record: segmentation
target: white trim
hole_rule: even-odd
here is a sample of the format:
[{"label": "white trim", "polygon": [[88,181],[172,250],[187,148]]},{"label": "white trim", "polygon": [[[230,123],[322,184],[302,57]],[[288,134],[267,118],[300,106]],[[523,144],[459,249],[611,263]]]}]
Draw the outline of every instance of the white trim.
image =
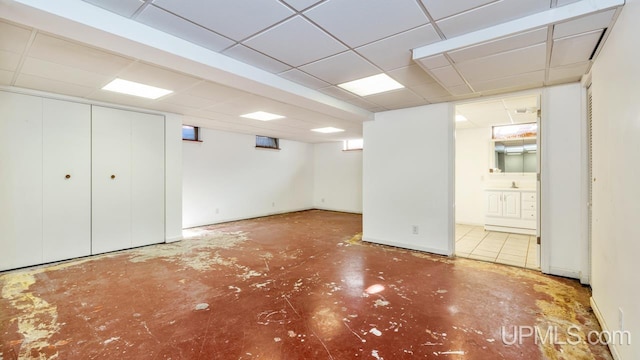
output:
[{"label": "white trim", "polygon": [[336,208],[323,207],[319,206],[314,206],[313,209],[316,210],[329,211],[345,213],[362,215],[362,211],[355,211],[346,209]]},{"label": "white trim", "polygon": [[180,241],[184,239],[184,237],[182,236],[176,236],[178,237],[167,238],[165,241],[165,243],[171,243]]},{"label": "white trim", "polygon": [[191,224],[187,227],[183,227],[183,230],[188,229],[195,228],[203,226],[213,225],[231,222],[237,221],[254,219],[271,216],[312,210],[316,209],[313,207],[307,207],[303,208],[298,208],[272,212],[268,212],[263,214],[257,214],[251,215],[244,217],[236,217],[220,219],[210,222],[202,223],[202,222]]},{"label": "white trim", "polygon": [[455,200],[456,180],[455,173],[456,155],[455,150],[456,146],[455,129],[456,125],[455,116],[455,110],[456,104],[452,103],[449,103],[449,110],[450,118],[448,131],[449,141],[449,161],[448,182],[449,186],[448,190],[449,192],[448,196],[449,202],[448,215],[449,225],[449,234],[447,254],[443,255],[452,256],[455,254],[455,244],[456,240],[455,235],[455,222],[456,218],[455,211]]},{"label": "white trim", "polygon": [[[599,323],[601,328],[603,332],[611,332],[611,329],[607,325],[603,316],[593,297],[590,297],[590,304],[596,318]],[[611,344],[608,344],[608,347],[611,353],[614,360],[622,360],[622,359],[618,352],[616,347]]]},{"label": "white trim", "polygon": [[548,268],[548,272],[544,272],[547,274],[576,279],[580,279],[581,277],[581,272],[576,271],[574,270],[570,270],[562,268],[555,267],[549,266],[547,263]]},{"label": "white trim", "polygon": [[513,35],[548,26],[553,24],[568,21],[583,16],[624,5],[625,0],[591,0],[589,1],[580,1],[554,8],[528,16],[480,30],[414,49],[412,57],[414,61],[431,56],[458,49]]},{"label": "white trim", "polygon": [[427,247],[420,246],[413,244],[409,244],[391,241],[376,239],[367,237],[363,237],[361,241],[368,242],[374,244],[391,246],[411,250],[421,251],[433,254],[447,256],[452,257],[454,253],[448,254],[442,251],[442,249],[438,249]]}]

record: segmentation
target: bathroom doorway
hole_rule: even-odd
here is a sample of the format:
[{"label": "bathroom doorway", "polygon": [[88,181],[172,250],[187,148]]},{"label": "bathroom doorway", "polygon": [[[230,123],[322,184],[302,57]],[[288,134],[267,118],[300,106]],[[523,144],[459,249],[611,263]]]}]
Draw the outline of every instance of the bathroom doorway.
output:
[{"label": "bathroom doorway", "polygon": [[455,134],[455,242],[454,249],[456,256],[540,270],[540,253],[538,241],[539,227],[539,187],[537,177],[540,167],[539,134],[540,92],[528,92],[518,94],[460,103],[455,106],[456,119]]}]

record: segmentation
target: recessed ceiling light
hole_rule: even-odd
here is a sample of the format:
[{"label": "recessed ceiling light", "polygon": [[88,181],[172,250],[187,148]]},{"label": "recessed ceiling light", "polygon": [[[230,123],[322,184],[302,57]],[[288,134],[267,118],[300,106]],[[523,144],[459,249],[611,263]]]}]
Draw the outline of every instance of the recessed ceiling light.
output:
[{"label": "recessed ceiling light", "polygon": [[404,86],[387,75],[384,73],[340,84],[338,86],[360,96],[365,96],[384,92],[397,89],[404,88]]},{"label": "recessed ceiling light", "polygon": [[241,115],[241,117],[257,120],[263,121],[267,121],[279,119],[284,118],[284,116],[270,113],[262,111],[258,111],[252,113]]},{"label": "recessed ceiling light", "polygon": [[461,122],[468,121],[468,120],[465,116],[458,114],[455,117],[455,121],[457,122]]},{"label": "recessed ceiling light", "polygon": [[313,129],[311,131],[323,133],[333,133],[342,132],[345,130],[341,129],[332,127],[327,127],[323,128],[319,128]]},{"label": "recessed ceiling light", "polygon": [[104,90],[136,96],[151,99],[157,99],[168,94],[172,93],[173,91],[130,81],[117,78],[102,88]]}]

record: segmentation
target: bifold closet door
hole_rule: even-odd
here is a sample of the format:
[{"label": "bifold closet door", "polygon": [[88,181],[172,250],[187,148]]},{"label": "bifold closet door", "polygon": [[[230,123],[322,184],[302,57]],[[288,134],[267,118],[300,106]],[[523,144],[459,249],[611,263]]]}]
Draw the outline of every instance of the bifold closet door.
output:
[{"label": "bifold closet door", "polygon": [[164,117],[162,116],[140,113],[132,113],[132,210],[132,247],[165,242],[165,201],[164,197],[165,177],[164,169],[165,161],[165,150]]},{"label": "bifold closet door", "polygon": [[42,98],[0,91],[0,270],[22,267],[41,263],[43,258],[42,197],[43,192],[42,161]]},{"label": "bifold closet door", "polygon": [[90,105],[49,99],[43,99],[43,187],[43,263],[91,255],[91,118]]},{"label": "bifold closet door", "polygon": [[132,165],[131,152],[132,141],[130,112],[97,106],[92,106],[92,247],[91,252],[95,254],[124,249],[131,247],[131,169]]}]

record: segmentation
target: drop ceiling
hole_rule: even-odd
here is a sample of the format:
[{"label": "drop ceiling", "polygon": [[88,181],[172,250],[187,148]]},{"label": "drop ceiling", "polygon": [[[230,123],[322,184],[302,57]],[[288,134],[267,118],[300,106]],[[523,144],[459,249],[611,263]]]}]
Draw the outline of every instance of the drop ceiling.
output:
[{"label": "drop ceiling", "polygon": [[[580,80],[591,65],[621,9],[621,0],[466,0],[454,1],[432,0],[236,0],[232,1],[196,0],[58,0],[18,0],[0,2],[0,80],[0,84],[63,94],[87,99],[184,114],[185,122],[212,128],[312,142],[330,141],[360,137],[362,121],[370,120],[374,112],[470,98]],[[405,86],[402,90],[361,97],[338,88],[337,84],[384,72]],[[154,101],[107,93],[100,88],[116,77],[174,90],[173,94]],[[287,118],[263,123],[238,116],[259,110],[283,114]],[[309,129],[330,126],[347,130],[342,134],[316,134]],[[544,25],[532,21],[536,16],[558,20]],[[415,56],[426,49],[429,56]]]},{"label": "drop ceiling", "polygon": [[456,121],[456,129],[481,128],[487,128],[492,126],[513,124],[534,123],[537,121],[537,112],[540,108],[539,94],[524,94],[520,95],[503,97],[496,97],[489,100],[476,100],[456,105],[456,115],[463,115],[468,121]]}]

